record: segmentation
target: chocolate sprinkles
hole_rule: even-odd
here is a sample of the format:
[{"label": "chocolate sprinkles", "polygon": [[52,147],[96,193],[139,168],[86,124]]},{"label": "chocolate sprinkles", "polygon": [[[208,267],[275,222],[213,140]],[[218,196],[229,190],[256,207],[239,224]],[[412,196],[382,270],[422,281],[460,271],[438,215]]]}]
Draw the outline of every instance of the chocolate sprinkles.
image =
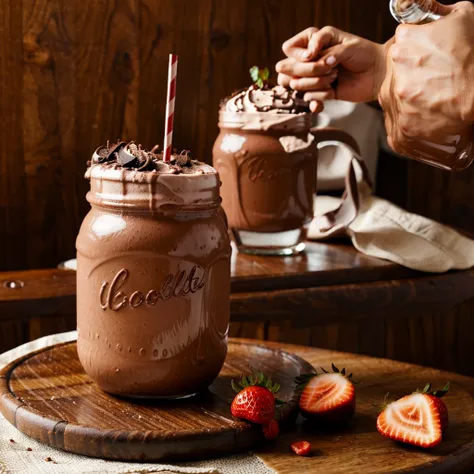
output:
[{"label": "chocolate sprinkles", "polygon": [[156,145],[149,151],[133,141],[127,142],[119,140],[114,143],[107,142],[107,144],[96,149],[93,155],[91,162],[88,162],[88,166],[109,164],[116,169],[121,168],[139,171],[163,171],[164,166],[170,174],[180,174],[186,169],[190,169],[198,162],[192,159],[189,150],[184,150],[180,153],[174,152],[169,163],[163,163],[163,153],[157,153],[159,147]]}]

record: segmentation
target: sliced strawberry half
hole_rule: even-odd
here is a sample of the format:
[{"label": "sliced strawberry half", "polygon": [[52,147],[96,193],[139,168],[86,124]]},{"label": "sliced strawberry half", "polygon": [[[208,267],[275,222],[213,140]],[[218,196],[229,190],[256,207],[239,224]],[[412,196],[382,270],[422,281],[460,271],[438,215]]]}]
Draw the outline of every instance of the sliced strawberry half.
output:
[{"label": "sliced strawberry half", "polygon": [[430,448],[438,445],[442,439],[442,432],[440,412],[432,398],[426,394],[420,393],[414,393],[389,404],[382,413],[378,416],[377,423],[377,429],[384,436],[388,437],[393,440],[425,448]]},{"label": "sliced strawberry half", "polygon": [[448,410],[446,405],[442,399],[448,392],[450,387],[449,381],[442,389],[436,390],[431,390],[431,385],[429,382],[422,391],[418,391],[415,393],[423,393],[430,397],[430,398],[438,409],[439,411],[441,423],[441,428],[443,432],[448,428],[449,422]]},{"label": "sliced strawberry half", "polygon": [[333,365],[334,373],[329,373],[325,371],[321,374],[311,374],[301,377],[297,380],[302,388],[299,404],[300,411],[303,416],[322,422],[329,424],[337,424],[346,423],[354,415],[356,403],[355,392],[354,386],[351,379],[352,374],[346,376],[345,369],[340,370]]}]

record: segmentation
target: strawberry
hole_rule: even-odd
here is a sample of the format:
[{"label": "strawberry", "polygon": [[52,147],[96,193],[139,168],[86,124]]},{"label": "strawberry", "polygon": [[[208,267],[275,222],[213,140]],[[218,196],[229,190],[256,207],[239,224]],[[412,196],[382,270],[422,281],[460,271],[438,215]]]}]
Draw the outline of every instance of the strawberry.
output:
[{"label": "strawberry", "polygon": [[298,385],[296,390],[302,390],[299,403],[300,412],[303,416],[328,424],[339,424],[346,423],[354,416],[356,402],[355,395],[355,391],[352,379],[352,374],[346,375],[345,369],[340,370],[332,363],[333,374],[323,369],[323,374],[314,373],[301,376],[296,379]]},{"label": "strawberry", "polygon": [[311,451],[311,446],[310,442],[306,441],[299,441],[291,443],[290,448],[291,448],[293,452],[300,456],[306,456],[310,455]]},{"label": "strawberry", "polygon": [[273,440],[277,438],[279,434],[279,426],[277,421],[273,419],[267,424],[263,425],[263,427],[262,427],[264,435],[267,440]]},{"label": "strawberry", "polygon": [[232,381],[232,387],[237,393],[231,405],[231,412],[233,416],[258,424],[268,424],[275,416],[275,412],[276,402],[274,394],[280,389],[280,385],[272,382],[271,378],[267,378],[262,372],[256,372],[248,376],[243,376],[239,382]]},{"label": "strawberry", "polygon": [[[437,446],[441,442],[443,428],[447,427],[448,420],[447,415],[447,409],[445,405],[434,392],[430,393],[431,384],[428,384],[423,391],[415,392],[387,405],[377,418],[377,428],[380,434],[394,440],[424,448],[429,448]],[[440,392],[446,393],[449,388],[449,383]]]},{"label": "strawberry", "polygon": [[423,393],[427,395],[433,402],[439,411],[441,424],[441,428],[443,432],[448,428],[449,423],[448,410],[446,405],[441,398],[445,396],[448,392],[450,387],[449,381],[443,388],[439,390],[431,390],[431,384],[429,383],[424,387],[423,391],[418,391],[415,393]]}]

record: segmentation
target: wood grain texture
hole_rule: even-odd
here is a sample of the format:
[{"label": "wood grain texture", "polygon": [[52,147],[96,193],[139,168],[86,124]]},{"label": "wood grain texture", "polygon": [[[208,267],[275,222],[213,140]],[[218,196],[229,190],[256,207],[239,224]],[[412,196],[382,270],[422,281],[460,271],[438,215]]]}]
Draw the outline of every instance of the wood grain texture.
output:
[{"label": "wood grain texture", "polygon": [[27,203],[25,199],[26,188],[25,165],[25,158],[23,142],[23,45],[21,33],[22,27],[22,2],[0,2],[0,115],[1,119],[0,136],[0,243],[0,269],[29,268],[26,248],[28,244],[27,227]]},{"label": "wood grain texture", "polygon": [[217,113],[220,100],[234,90],[249,83],[248,69],[255,64],[272,66],[282,57],[281,43],[307,26],[331,23],[379,41],[389,36],[395,27],[385,4],[369,0],[296,0],[292,3],[273,0],[90,0],[5,0],[0,3],[0,118],[0,243],[0,270],[10,270],[52,267],[74,255],[75,238],[88,206],[85,197],[88,184],[83,176],[86,162],[96,147],[111,138],[136,139],[148,147],[163,141],[168,52],[173,51],[179,55],[178,82],[174,145],[179,149],[191,149],[196,157],[211,163],[211,149],[217,134]]},{"label": "wood grain texture", "polygon": [[232,293],[283,289],[312,287],[373,281],[383,281],[410,278],[418,278],[423,274],[392,263],[387,261],[367,256],[354,249],[351,244],[319,243],[307,242],[305,252],[298,256],[286,257],[257,256],[240,254],[236,250],[232,255],[231,265],[232,279]]},{"label": "wood grain texture", "polygon": [[[282,56],[280,46],[284,40],[308,26],[330,24],[377,41],[387,40],[397,26],[390,16],[386,3],[369,0],[296,0],[292,2],[273,0],[185,0],[53,0],[5,1],[0,2],[0,118],[0,243],[0,270],[52,267],[74,255],[74,243],[81,222],[89,207],[85,199],[87,184],[84,178],[85,164],[98,144],[119,137],[139,140],[147,146],[161,145],[166,91],[167,55],[172,50],[179,54],[178,99],[174,140],[176,147],[190,149],[203,161],[211,162],[211,148],[217,133],[217,112],[220,99],[249,82],[248,69],[255,64],[273,66]],[[474,168],[457,175],[451,175],[418,163],[397,159],[388,155],[381,158],[378,193],[412,210],[474,233]]]},{"label": "wood grain texture", "polygon": [[260,427],[233,418],[230,413],[230,402],[233,396],[230,380],[250,371],[248,367],[263,371],[281,384],[280,398],[288,402],[281,411],[281,424],[295,419],[298,397],[294,391],[293,377],[312,371],[312,367],[301,358],[277,349],[270,349],[256,344],[231,341],[227,358],[220,375],[206,393],[186,400],[174,401],[130,401],[111,396],[101,391],[85,374],[77,356],[76,343],[60,344],[48,349],[35,352],[15,361],[0,372],[0,408],[5,417],[25,434],[51,446],[71,452],[109,459],[135,461],[183,460],[205,458],[253,448],[263,443],[264,437]]},{"label": "wood grain texture", "polygon": [[[261,357],[263,353],[279,359],[282,349],[303,358],[314,366],[329,366],[332,362],[353,372],[361,382],[356,389],[357,403],[356,416],[348,427],[339,431],[328,432],[298,419],[296,426],[287,427],[277,442],[264,444],[257,453],[271,467],[281,474],[297,474],[317,471],[332,474],[348,472],[363,472],[368,474],[407,473],[467,473],[474,464],[474,379],[432,369],[381,359],[278,343],[265,343],[267,349],[249,350],[253,341],[230,341],[231,357],[220,378],[205,396],[182,403],[133,403],[108,396],[94,387],[83,373],[75,355],[74,343],[58,345],[53,349],[43,350],[21,359],[2,372],[0,384],[2,413],[22,431],[48,444],[72,451],[86,449],[107,458],[119,454],[129,457],[135,447],[142,460],[170,453],[170,438],[177,447],[184,432],[198,432],[208,426],[213,432],[220,430],[218,441],[193,436],[187,440],[199,450],[193,457],[218,455],[217,450],[225,444],[234,446],[246,436],[254,435],[253,442],[263,441],[259,430],[229,417],[229,377],[245,369],[247,362],[260,364],[268,370],[275,370],[275,379],[281,378],[283,390],[289,391],[290,373],[295,367],[292,362],[282,367],[275,359]],[[378,435],[375,426],[378,409],[374,405],[380,402],[388,390],[395,399],[423,385],[428,379],[437,386],[451,380],[451,390],[445,399],[450,414],[450,426],[440,446],[431,450],[418,450],[395,443]],[[297,458],[289,449],[289,443],[296,439],[306,439],[312,442],[313,457]],[[231,439],[225,435],[234,430],[239,434]],[[181,460],[187,454],[186,445],[182,445]],[[178,412],[186,413],[176,425]],[[95,443],[83,443],[82,437]],[[130,425],[137,429],[129,434]],[[147,437],[140,436],[146,430]]]},{"label": "wood grain texture", "polygon": [[[428,312],[435,313],[442,310],[448,310],[455,306],[474,298],[474,270],[466,272],[420,278],[416,280],[405,280],[328,286],[283,290],[268,292],[236,293],[231,295],[231,309],[233,316],[242,321],[255,321],[265,304],[272,308],[267,311],[273,322],[289,319],[294,314],[298,314],[298,324],[305,325],[309,322],[323,324],[352,322],[382,314],[384,319],[392,318],[401,319]],[[466,278],[466,285],[456,284]]]},{"label": "wood grain texture", "polygon": [[[305,423],[298,424],[296,433],[290,432],[280,437],[275,445],[257,454],[272,468],[280,474],[295,474],[313,472],[323,472],[327,474],[340,474],[348,472],[372,474],[405,473],[443,474],[470,473],[474,467],[474,379],[402,363],[305,347],[268,343],[268,347],[279,347],[299,355],[315,366],[327,366],[334,361],[337,366],[346,367],[360,378],[361,382],[356,389],[357,402],[356,415],[351,426],[344,430],[330,433]],[[378,409],[372,405],[378,404],[388,391],[394,399],[411,392],[413,388],[422,385],[427,379],[439,386],[447,380],[452,380],[454,389],[446,400],[452,423],[441,445],[433,450],[421,451],[395,443],[377,434],[374,429]],[[313,456],[308,458],[296,457],[289,451],[288,445],[296,439],[310,440],[314,449]]]},{"label": "wood grain texture", "polygon": [[[233,255],[232,266],[231,318],[230,335],[300,344],[396,359],[474,375],[474,353],[471,346],[474,327],[474,271],[454,272],[441,275],[428,275],[411,271],[387,262],[367,257],[356,252],[350,245],[308,244],[308,253],[294,258],[252,257],[239,254]],[[34,338],[75,328],[76,279],[75,271],[47,270],[0,273],[0,333],[6,334],[0,338],[0,353]],[[15,289],[8,286],[11,281],[19,283]]]}]

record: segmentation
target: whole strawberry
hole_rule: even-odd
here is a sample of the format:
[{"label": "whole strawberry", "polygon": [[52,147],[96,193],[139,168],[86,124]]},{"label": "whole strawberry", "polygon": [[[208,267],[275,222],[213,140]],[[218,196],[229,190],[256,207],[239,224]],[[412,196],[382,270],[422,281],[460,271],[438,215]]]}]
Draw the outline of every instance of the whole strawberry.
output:
[{"label": "whole strawberry", "polygon": [[449,382],[442,390],[430,392],[431,385],[427,384],[423,391],[417,391],[394,402],[388,403],[377,419],[377,428],[380,434],[393,440],[424,448],[432,448],[441,443],[443,431],[447,428],[448,422],[447,407],[439,397],[445,395],[449,389]]},{"label": "whole strawberry", "polygon": [[247,376],[243,376],[239,382],[232,381],[232,387],[237,393],[231,405],[231,411],[232,415],[238,418],[242,418],[253,423],[264,425],[269,424],[271,420],[275,417],[275,411],[276,403],[274,394],[279,390],[280,385],[272,382],[271,378],[266,377],[262,372],[257,372]]},{"label": "whole strawberry", "polygon": [[315,373],[301,376],[296,379],[297,386],[297,390],[301,390],[299,405],[300,412],[304,417],[312,419],[328,425],[338,425],[346,423],[354,416],[356,403],[355,390],[352,379],[352,374],[346,375],[345,369],[340,370],[332,363],[332,374],[322,368],[323,373],[319,374]]}]

